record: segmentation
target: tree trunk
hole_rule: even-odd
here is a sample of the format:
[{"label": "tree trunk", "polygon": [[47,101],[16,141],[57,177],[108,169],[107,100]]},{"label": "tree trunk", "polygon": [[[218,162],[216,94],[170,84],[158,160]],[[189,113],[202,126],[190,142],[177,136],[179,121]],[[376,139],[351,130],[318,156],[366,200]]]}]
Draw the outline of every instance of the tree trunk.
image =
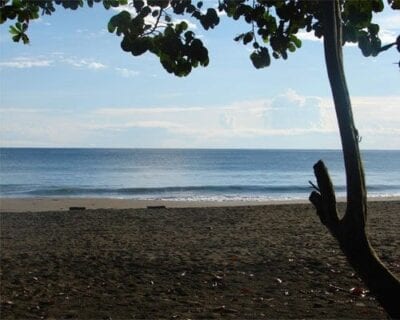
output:
[{"label": "tree trunk", "polygon": [[349,93],[347,87],[343,66],[342,53],[341,20],[340,5],[338,0],[327,1],[321,0],[321,7],[323,12],[324,30],[324,46],[326,65],[335,106],[341,139],[345,166],[347,190],[347,208],[343,218],[339,219],[336,206],[335,193],[327,169],[321,160],[314,166],[314,170],[319,188],[310,195],[310,200],[314,205],[321,220],[337,240],[348,261],[365,283],[383,307],[392,318],[400,318],[400,282],[381,262],[370,245],[365,229],[367,214],[367,199],[363,168],[358,143],[358,133],[354,124]]}]

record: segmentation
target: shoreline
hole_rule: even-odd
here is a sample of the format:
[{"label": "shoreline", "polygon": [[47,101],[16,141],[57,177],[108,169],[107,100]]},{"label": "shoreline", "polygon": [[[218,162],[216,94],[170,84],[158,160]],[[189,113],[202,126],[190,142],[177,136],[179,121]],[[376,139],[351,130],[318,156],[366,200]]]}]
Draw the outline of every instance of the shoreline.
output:
[{"label": "shoreline", "polygon": [[[0,212],[11,212],[15,213],[30,212],[63,211],[68,211],[70,207],[83,207],[86,209],[113,209],[117,210],[124,209],[141,209],[150,206],[164,206],[168,208],[186,208],[229,207],[278,205],[295,204],[311,204],[307,199],[291,199],[256,201],[258,200],[228,200],[224,201],[200,200],[193,201],[183,200],[147,200],[129,199],[107,198],[92,198],[88,197],[80,198],[54,197],[38,197],[36,198],[0,198]],[[370,197],[367,202],[381,202],[400,201],[400,197],[392,196],[390,197]],[[338,198],[338,202],[345,202],[345,198]]]}]

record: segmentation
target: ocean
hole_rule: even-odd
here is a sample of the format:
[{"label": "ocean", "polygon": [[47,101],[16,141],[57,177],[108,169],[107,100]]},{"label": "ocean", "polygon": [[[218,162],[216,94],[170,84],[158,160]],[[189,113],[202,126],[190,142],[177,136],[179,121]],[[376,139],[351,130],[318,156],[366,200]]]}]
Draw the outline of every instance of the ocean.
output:
[{"label": "ocean", "polygon": [[[254,201],[307,199],[311,189],[308,180],[315,181],[312,168],[314,163],[320,159],[324,160],[329,169],[338,196],[345,196],[345,180],[342,156],[340,150],[250,150],[228,149],[94,149],[30,148],[0,148],[0,197],[96,197],[149,200],[222,201],[233,200]],[[362,151],[369,196],[379,197],[400,196],[400,150],[395,151]]]}]

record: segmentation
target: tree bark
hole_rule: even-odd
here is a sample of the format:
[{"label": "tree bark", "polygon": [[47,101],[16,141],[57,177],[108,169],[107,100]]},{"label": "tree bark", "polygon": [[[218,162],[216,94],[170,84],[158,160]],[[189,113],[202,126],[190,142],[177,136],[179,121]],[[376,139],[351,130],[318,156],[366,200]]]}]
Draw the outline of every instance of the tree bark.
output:
[{"label": "tree bark", "polygon": [[322,0],[320,4],[322,9],[324,25],[324,48],[327,70],[333,97],[342,145],[346,176],[347,192],[347,208],[343,218],[339,219],[336,206],[335,193],[327,169],[321,160],[314,166],[314,170],[319,188],[310,195],[310,200],[314,205],[322,222],[337,240],[348,261],[368,287],[382,306],[392,318],[400,319],[400,281],[384,266],[375,253],[371,246],[366,233],[365,226],[367,219],[367,195],[363,169],[358,142],[358,133],[354,123],[349,92],[348,91],[344,72],[342,54],[341,20],[340,5],[338,0]]}]

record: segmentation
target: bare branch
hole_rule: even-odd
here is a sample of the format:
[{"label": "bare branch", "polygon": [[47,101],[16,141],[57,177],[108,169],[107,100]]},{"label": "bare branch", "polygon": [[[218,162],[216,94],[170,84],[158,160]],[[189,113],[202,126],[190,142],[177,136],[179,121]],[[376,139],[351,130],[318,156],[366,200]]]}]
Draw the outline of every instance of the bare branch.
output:
[{"label": "bare branch", "polygon": [[143,33],[142,37],[143,36],[147,36],[153,34],[159,27],[160,20],[162,15],[164,11],[165,10],[161,7],[160,6],[160,10],[155,23],[152,29],[147,32]]}]

